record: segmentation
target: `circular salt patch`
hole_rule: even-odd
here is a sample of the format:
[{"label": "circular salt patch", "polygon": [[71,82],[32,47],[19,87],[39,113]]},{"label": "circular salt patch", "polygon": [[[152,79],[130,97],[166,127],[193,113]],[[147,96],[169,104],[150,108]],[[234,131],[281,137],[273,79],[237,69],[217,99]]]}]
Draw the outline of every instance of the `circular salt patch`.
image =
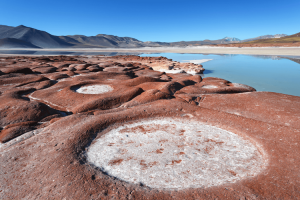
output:
[{"label": "circular salt patch", "polygon": [[202,87],[202,88],[211,89],[218,88],[218,86],[212,85],[205,85],[203,86]]},{"label": "circular salt patch", "polygon": [[216,186],[226,183],[231,183],[244,178],[257,175],[266,165],[266,160],[255,145],[239,136],[231,132],[195,121],[191,121],[186,119],[160,118],[155,118],[122,125],[115,129],[111,130],[93,143],[89,148],[87,152],[87,157],[88,161],[110,175],[125,181],[145,185],[152,188],[178,189],[193,188]]},{"label": "circular salt patch", "polygon": [[91,85],[89,86],[83,86],[77,89],[76,88],[76,92],[86,94],[100,94],[112,91],[113,89],[111,86],[107,85]]}]

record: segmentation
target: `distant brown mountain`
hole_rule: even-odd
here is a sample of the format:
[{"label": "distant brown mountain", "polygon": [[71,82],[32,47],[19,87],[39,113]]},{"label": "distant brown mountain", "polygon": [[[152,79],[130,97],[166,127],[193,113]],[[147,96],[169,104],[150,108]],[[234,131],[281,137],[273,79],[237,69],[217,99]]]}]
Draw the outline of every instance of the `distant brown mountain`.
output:
[{"label": "distant brown mountain", "polygon": [[297,33],[293,35],[287,36],[290,37],[300,37],[300,32],[298,33]]},{"label": "distant brown mountain", "polygon": [[8,38],[12,38],[24,41],[30,43],[35,46],[43,48],[64,48],[74,46],[71,44],[67,43],[56,36],[54,36],[44,31],[42,31],[32,28],[21,25],[16,27],[3,26],[3,24],[0,28],[0,39]]},{"label": "distant brown mountain", "polygon": [[253,38],[243,40],[240,42],[246,42],[262,39],[268,39],[275,38],[279,38],[287,36],[286,34],[276,34],[274,35],[266,35],[260,36]]},{"label": "distant brown mountain", "polygon": [[300,42],[300,33],[297,33],[295,34],[283,37],[277,38],[263,39],[255,40],[243,43],[246,44],[259,44],[257,43],[263,44],[270,43],[268,44],[273,43],[296,43]]},{"label": "distant brown mountain", "polygon": [[32,44],[32,43],[17,39],[13,38],[3,38],[5,39],[0,39],[0,49],[3,48],[41,48]]},{"label": "distant brown mountain", "polygon": [[[63,36],[55,36],[43,31],[28,27],[22,25],[15,27],[0,25],[0,39],[6,39],[11,38],[19,40],[19,42],[10,40],[10,42],[6,41],[4,46],[0,44],[0,47],[5,48],[16,48],[16,43],[22,43],[23,40],[23,44],[28,43],[28,45],[18,46],[21,48],[34,48],[38,47],[43,48],[100,48],[109,47],[113,48],[120,47],[124,47],[128,48],[133,47],[142,47],[147,46],[143,42],[131,37],[121,37],[110,35],[101,34],[94,36],[75,35]],[[33,46],[29,45],[32,44]]]},{"label": "distant brown mountain", "polygon": [[76,35],[60,36],[59,38],[67,42],[72,44],[76,47],[113,47],[141,47],[145,46],[144,43],[134,38],[128,37],[120,37],[112,35],[99,34],[95,36],[90,36],[90,37],[82,35]]},{"label": "distant brown mountain", "polygon": [[187,41],[171,42],[143,42],[134,38],[130,37],[120,37],[112,35],[100,34],[93,36],[78,35],[56,36],[50,34],[44,31],[39,30],[21,25],[16,27],[8,26],[4,25],[0,25],[0,48],[127,48],[150,47],[183,47],[190,46],[213,45],[225,45],[240,44],[248,44],[260,42],[267,42],[271,40],[267,38],[269,38],[280,41],[282,40],[290,42],[291,41],[297,41],[300,33],[290,36],[286,36],[285,34],[269,35],[261,36],[254,38],[247,39],[242,41],[237,38],[231,37],[226,37],[222,39],[216,40]]}]

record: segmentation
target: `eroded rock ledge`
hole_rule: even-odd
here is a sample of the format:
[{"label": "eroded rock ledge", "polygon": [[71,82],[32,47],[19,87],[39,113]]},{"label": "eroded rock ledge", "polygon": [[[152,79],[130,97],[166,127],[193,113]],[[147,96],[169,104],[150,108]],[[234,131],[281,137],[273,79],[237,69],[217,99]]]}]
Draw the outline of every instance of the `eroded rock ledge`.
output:
[{"label": "eroded rock ledge", "polygon": [[85,57],[52,56],[48,57],[14,57],[0,58],[0,199],[52,199],[226,199],[285,199],[299,199],[299,151],[298,144],[300,140],[300,97],[267,92],[257,92],[252,87],[216,78],[203,78],[198,75],[166,73],[152,69],[177,70],[204,72],[202,66],[175,62],[162,57],[157,58],[132,56],[119,56],[111,57],[101,56]]}]

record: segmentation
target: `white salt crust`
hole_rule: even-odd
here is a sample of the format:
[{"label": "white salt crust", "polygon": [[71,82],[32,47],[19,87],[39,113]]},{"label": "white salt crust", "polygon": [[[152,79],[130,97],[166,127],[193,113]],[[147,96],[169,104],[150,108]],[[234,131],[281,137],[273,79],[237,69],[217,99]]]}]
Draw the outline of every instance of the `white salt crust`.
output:
[{"label": "white salt crust", "polygon": [[201,59],[199,60],[182,60],[185,61],[196,64],[199,64],[213,60],[211,59]]},{"label": "white salt crust", "polygon": [[244,88],[249,89],[250,87],[246,85],[238,83],[233,83],[231,84],[235,87],[240,87]]},{"label": "white salt crust", "polygon": [[181,69],[177,70],[173,69],[171,70],[161,69],[159,69],[155,71],[158,71],[168,73],[173,73],[171,74],[180,73],[185,73],[185,71]]},{"label": "white salt crust", "polygon": [[92,85],[88,86],[83,86],[76,90],[76,92],[86,94],[100,94],[112,91],[114,89],[111,86],[107,85]]},{"label": "white salt crust", "polygon": [[195,75],[199,73],[195,71],[198,69],[186,71],[182,69],[175,69],[169,70],[161,69],[159,69],[155,71],[158,71],[172,74],[181,73],[185,73]]},{"label": "white salt crust", "polygon": [[202,87],[202,88],[211,89],[218,88],[218,86],[212,85],[205,85],[203,86]]},{"label": "white salt crust", "polygon": [[161,118],[156,118],[122,125],[115,129],[111,130],[93,143],[86,152],[88,161],[101,169],[110,175],[125,181],[137,184],[142,184],[152,188],[166,189],[204,188],[228,183],[232,183],[247,177],[253,177],[262,171],[267,164],[267,160],[256,145],[231,132],[195,121],[185,119]]}]

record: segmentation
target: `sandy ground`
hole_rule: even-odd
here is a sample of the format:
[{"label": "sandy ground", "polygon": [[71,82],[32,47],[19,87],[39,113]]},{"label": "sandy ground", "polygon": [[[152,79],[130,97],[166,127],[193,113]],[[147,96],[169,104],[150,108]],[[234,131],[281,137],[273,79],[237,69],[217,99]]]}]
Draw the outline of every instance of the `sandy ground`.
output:
[{"label": "sandy ground", "polygon": [[[144,53],[191,53],[214,54],[240,54],[263,55],[279,55],[296,56],[300,56],[300,47],[241,47],[243,48],[235,47],[213,47],[204,46],[200,47],[188,47],[184,48],[162,47],[156,47],[150,48],[152,47],[138,48],[103,48],[101,49],[97,48],[93,48],[59,49],[1,49],[1,51],[10,50],[18,50],[39,51],[57,51],[61,52],[65,51],[74,52],[120,52]],[[0,56],[6,56],[9,54],[0,54]]]}]

